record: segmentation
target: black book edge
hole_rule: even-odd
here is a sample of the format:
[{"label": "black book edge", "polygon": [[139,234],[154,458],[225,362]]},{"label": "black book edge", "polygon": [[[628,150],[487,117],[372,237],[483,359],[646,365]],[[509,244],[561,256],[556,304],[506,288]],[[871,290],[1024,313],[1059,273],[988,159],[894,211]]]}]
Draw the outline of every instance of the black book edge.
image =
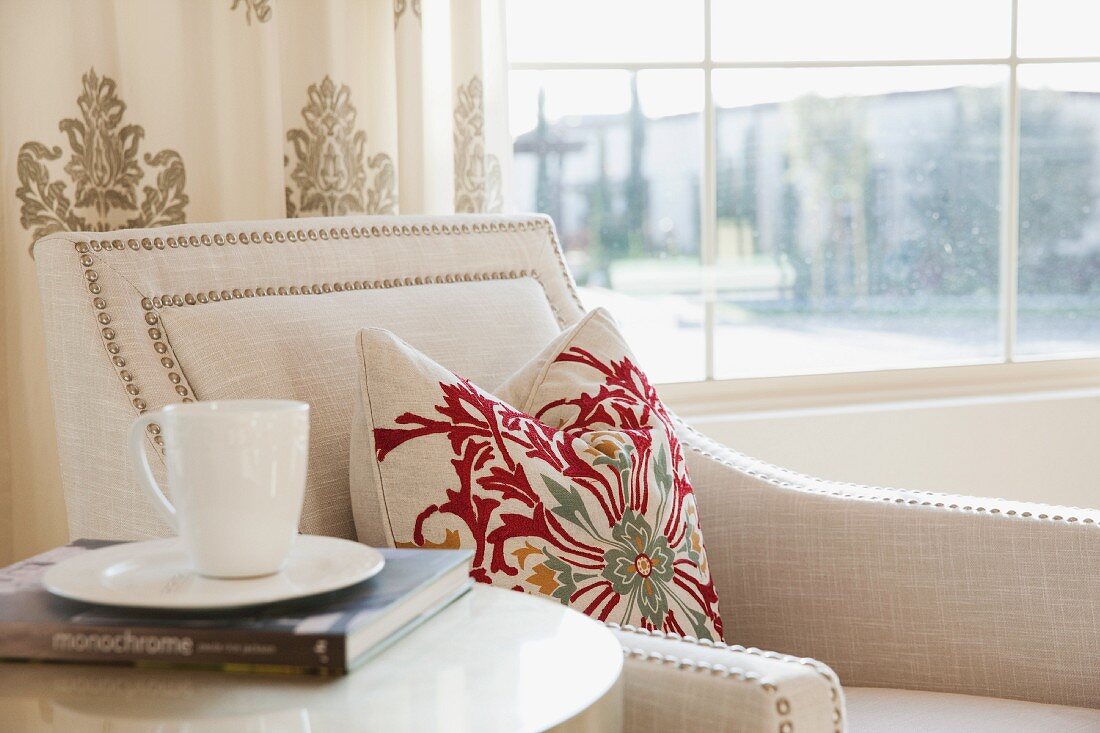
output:
[{"label": "black book edge", "polygon": [[[167,629],[159,627],[9,623],[4,626],[4,634],[16,637],[22,653],[10,653],[8,649],[0,648],[0,661],[104,663],[128,666],[216,669],[227,671],[287,671],[338,674],[346,671],[345,640],[341,634],[316,634],[296,635],[277,632],[250,630],[245,641],[239,629]],[[157,652],[107,652],[65,649],[77,637],[106,639],[109,644],[130,645],[140,643],[143,647],[154,643]],[[276,662],[257,662],[254,655],[261,646],[267,648],[263,656]],[[226,644],[242,650],[234,653],[225,651]]]},{"label": "black book edge", "polygon": [[[221,652],[194,653],[166,658],[144,657],[119,657],[108,653],[86,652],[68,654],[54,651],[52,637],[57,633],[92,635],[166,638],[176,635],[161,628],[102,626],[81,626],[76,628],[57,626],[44,627],[27,624],[9,624],[6,630],[18,634],[25,631],[24,642],[46,651],[34,655],[0,656],[0,661],[25,663],[100,664],[138,668],[209,670],[244,673],[341,675],[357,669],[412,632],[467,593],[475,583],[469,578],[458,587],[450,591],[377,643],[370,646],[355,659],[347,660],[346,638],[340,634],[289,635],[278,632],[250,632],[249,642],[241,643],[239,629],[202,629],[188,630],[186,635],[194,645],[229,641],[244,646],[269,643],[278,646],[267,656],[283,660],[277,663],[243,661],[244,657],[233,658]],[[325,644],[325,654],[317,654],[318,644]]]},{"label": "black book edge", "polygon": [[[138,624],[127,626],[96,624],[5,622],[0,627],[0,662],[98,664],[141,668],[211,670],[247,673],[341,675],[357,668],[451,604],[472,587],[468,558],[466,563],[436,576],[432,582],[437,583],[457,568],[464,568],[465,580],[430,603],[419,613],[397,627],[352,660],[347,659],[347,646],[350,635],[341,633],[289,634],[283,631],[248,630],[246,641],[240,629],[149,627]],[[140,638],[142,648],[154,638],[157,651],[152,654],[100,652],[93,650],[55,650],[54,635],[67,635],[69,640],[76,635],[111,638],[109,643],[132,644]],[[273,661],[259,662],[253,655],[258,644],[274,647],[263,655]],[[236,655],[224,651],[225,644],[251,649],[249,655],[239,651]],[[205,652],[197,651],[198,646],[221,644],[221,649]],[[269,604],[273,607],[298,605],[303,601]],[[323,594],[319,598],[342,595],[345,589]],[[66,641],[64,637],[58,641],[63,647]]]}]

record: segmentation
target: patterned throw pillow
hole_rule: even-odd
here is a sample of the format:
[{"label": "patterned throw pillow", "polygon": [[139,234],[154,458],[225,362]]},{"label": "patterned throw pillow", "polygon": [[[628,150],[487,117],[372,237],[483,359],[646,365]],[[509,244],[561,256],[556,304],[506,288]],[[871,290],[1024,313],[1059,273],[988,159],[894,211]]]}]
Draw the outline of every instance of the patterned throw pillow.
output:
[{"label": "patterned throw pillow", "polygon": [[373,492],[372,501],[353,501],[356,512],[379,511],[387,541],[399,547],[468,547],[475,550],[473,576],[477,580],[558,600],[598,619],[720,640],[722,627],[693,492],[673,422],[606,312],[595,310],[562,335],[492,394],[453,374],[386,331],[372,328],[360,332],[362,397],[353,446],[352,493]]}]

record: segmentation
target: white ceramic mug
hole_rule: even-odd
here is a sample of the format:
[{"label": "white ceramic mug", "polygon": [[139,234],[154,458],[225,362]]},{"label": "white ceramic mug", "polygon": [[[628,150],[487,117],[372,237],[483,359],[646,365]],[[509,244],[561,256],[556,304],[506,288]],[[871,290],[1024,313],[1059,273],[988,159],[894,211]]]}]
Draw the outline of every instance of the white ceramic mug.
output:
[{"label": "white ceramic mug", "polygon": [[[137,418],[130,430],[130,449],[138,478],[167,522],[175,528],[191,558],[194,570],[202,575],[221,578],[254,577],[278,572],[284,566],[297,534],[304,493],[308,457],[309,405],[302,402],[275,400],[229,400],[170,405]],[[169,501],[153,476],[145,449],[145,435],[151,422],[159,425],[164,442],[169,485],[173,501]]]}]

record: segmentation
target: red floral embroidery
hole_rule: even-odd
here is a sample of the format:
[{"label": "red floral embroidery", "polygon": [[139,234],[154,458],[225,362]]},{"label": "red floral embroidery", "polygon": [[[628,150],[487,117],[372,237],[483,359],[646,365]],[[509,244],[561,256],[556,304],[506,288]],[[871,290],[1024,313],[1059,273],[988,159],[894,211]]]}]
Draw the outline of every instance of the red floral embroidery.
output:
[{"label": "red floral embroidery", "polygon": [[587,351],[575,347],[559,355],[554,363],[571,364],[595,375],[593,392],[551,401],[527,415],[483,392],[464,379],[439,385],[443,398],[432,417],[405,413],[396,418],[395,426],[374,431],[378,463],[407,442],[435,436],[445,437],[451,449],[455,484],[441,488],[441,500],[424,508],[416,518],[411,536],[415,546],[432,546],[427,535],[459,534],[473,539],[475,580],[550,596],[595,617],[706,638],[721,638],[722,627],[684,457],[669,414],[644,375],[628,358],[604,363]]}]

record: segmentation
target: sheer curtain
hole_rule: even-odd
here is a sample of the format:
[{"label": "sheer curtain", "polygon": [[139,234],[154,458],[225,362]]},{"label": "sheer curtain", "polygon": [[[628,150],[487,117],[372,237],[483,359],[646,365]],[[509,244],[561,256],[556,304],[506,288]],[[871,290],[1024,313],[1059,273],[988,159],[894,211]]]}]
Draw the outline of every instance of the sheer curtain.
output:
[{"label": "sheer curtain", "polygon": [[56,230],[99,230],[200,221],[373,213],[427,213],[494,211],[503,209],[511,143],[506,127],[506,88],[501,0],[7,0],[0,4],[0,314],[4,328],[0,351],[0,561],[28,554],[67,539],[36,288],[29,247],[36,238]]}]

